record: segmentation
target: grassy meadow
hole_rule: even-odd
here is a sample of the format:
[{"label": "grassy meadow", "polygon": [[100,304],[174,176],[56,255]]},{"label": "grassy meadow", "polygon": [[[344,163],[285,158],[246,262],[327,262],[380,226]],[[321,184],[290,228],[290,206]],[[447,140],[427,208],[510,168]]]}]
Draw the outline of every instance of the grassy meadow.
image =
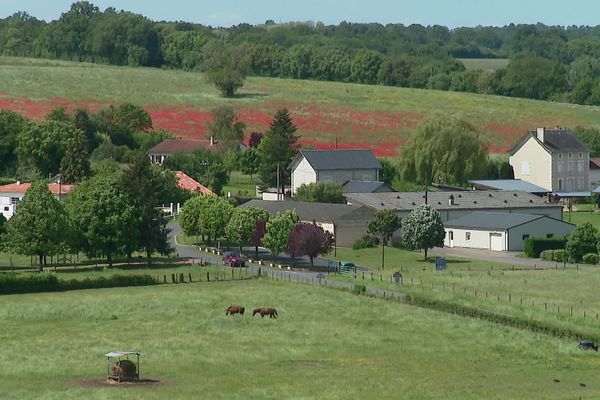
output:
[{"label": "grassy meadow", "polygon": [[495,71],[502,68],[505,68],[508,64],[510,60],[508,59],[496,58],[492,58],[484,59],[486,58],[478,59],[472,59],[462,58],[464,59],[457,59],[464,64],[467,69],[480,69],[488,71]]},{"label": "grassy meadow", "polygon": [[[596,374],[600,361],[595,353],[578,351],[573,342],[377,299],[353,295],[337,290],[258,280],[131,288],[90,290],[61,293],[0,296],[0,321],[4,328],[0,336],[7,351],[0,353],[0,390],[4,399],[106,399],[110,398],[177,399],[303,399],[316,398],[339,399],[357,398],[464,399],[535,399],[593,398],[600,395]],[[134,348],[142,353],[141,376],[165,382],[147,387],[114,388],[101,385],[106,369],[105,351]],[[223,309],[230,304],[242,304],[248,308],[266,305],[278,307],[278,321],[248,316],[225,317]]]},{"label": "grassy meadow", "polygon": [[40,119],[55,106],[85,106],[96,109],[112,102],[131,102],[142,105],[151,113],[156,127],[168,130],[177,136],[190,137],[205,137],[211,109],[218,104],[231,104],[239,111],[241,120],[248,124],[248,130],[266,130],[275,110],[282,107],[290,108],[305,146],[332,147],[337,139],[340,147],[369,147],[381,156],[394,156],[406,142],[412,129],[422,118],[435,113],[460,115],[479,126],[489,141],[490,150],[502,152],[512,145],[526,130],[539,125],[573,127],[577,125],[600,126],[600,109],[595,107],[453,92],[339,83],[252,77],[248,78],[239,95],[232,99],[224,99],[201,73],[147,68],[136,68],[56,61],[2,57],[0,61],[0,108],[8,108],[23,112],[34,119]]}]

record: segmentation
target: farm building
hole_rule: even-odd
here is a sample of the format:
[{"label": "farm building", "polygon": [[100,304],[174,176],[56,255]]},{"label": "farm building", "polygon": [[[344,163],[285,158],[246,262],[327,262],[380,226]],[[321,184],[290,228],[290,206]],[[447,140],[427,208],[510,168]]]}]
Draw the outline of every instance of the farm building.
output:
[{"label": "farm building", "polygon": [[584,192],[589,190],[589,151],[586,145],[581,142],[574,133],[566,129],[556,128],[552,129],[539,128],[535,131],[528,131],[509,152],[509,163],[513,168],[515,177],[539,186],[556,193]]},{"label": "farm building", "polygon": [[341,185],[349,181],[379,181],[379,170],[382,168],[380,163],[370,150],[358,150],[301,150],[290,164],[292,193],[296,193],[297,189],[303,184],[308,184],[318,182],[329,182]]},{"label": "farm building", "polygon": [[393,188],[388,184],[384,182],[372,181],[363,181],[351,180],[346,182],[342,185],[342,189],[343,193],[371,193],[394,192]]},{"label": "farm building", "polygon": [[449,247],[459,247],[491,250],[496,251],[523,251],[525,238],[534,237],[563,237],[571,233],[575,226],[557,219],[543,215],[494,212],[474,212],[467,215],[445,222],[446,236],[444,246]]},{"label": "farm building", "polygon": [[374,217],[374,210],[358,205],[336,204],[311,202],[281,201],[252,200],[239,206],[239,208],[243,208],[251,206],[264,209],[272,214],[289,210],[295,210],[302,222],[310,223],[314,222],[333,234],[335,238],[337,246],[348,247],[352,246],[356,240],[366,234],[368,222]]},{"label": "farm building", "polygon": [[472,186],[474,190],[497,190],[520,191],[526,192],[540,196],[542,196],[549,193],[549,190],[520,179],[497,179],[495,180],[469,180],[469,182]]},{"label": "farm building", "polygon": [[202,149],[214,151],[219,151],[223,149],[212,137],[208,140],[175,139],[168,139],[163,141],[149,150],[148,154],[152,163],[158,164],[162,165],[166,158],[175,153],[193,153],[194,151]]},{"label": "farm building", "polygon": [[[441,217],[444,222],[476,212],[516,213],[522,214],[545,215],[562,221],[562,206],[555,204],[549,203],[540,197],[523,191],[450,191],[448,192],[428,192],[427,197],[427,203],[440,212]],[[391,192],[389,193],[356,193],[346,194],[346,198],[349,204],[366,206],[374,210],[395,209],[400,217],[404,218],[416,207],[425,203],[425,192]]]},{"label": "farm building", "polygon": [[[27,190],[31,187],[31,183],[23,183],[19,181],[15,183],[0,186],[0,210],[6,219],[10,219],[15,213]],[[63,200],[73,189],[76,186],[57,183],[49,183],[48,188],[53,195],[59,200]]]}]

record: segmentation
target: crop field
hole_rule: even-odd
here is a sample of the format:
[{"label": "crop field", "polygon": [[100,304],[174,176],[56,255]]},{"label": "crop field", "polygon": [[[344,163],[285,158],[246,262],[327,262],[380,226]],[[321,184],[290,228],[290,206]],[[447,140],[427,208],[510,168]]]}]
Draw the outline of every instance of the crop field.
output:
[{"label": "crop field", "polygon": [[69,62],[5,57],[0,59],[0,108],[19,111],[36,120],[41,120],[53,107],[62,106],[71,109],[81,106],[96,110],[114,102],[131,102],[142,105],[151,113],[155,128],[168,130],[176,136],[190,138],[204,138],[207,134],[207,124],[211,117],[211,109],[220,104],[229,104],[235,107],[240,117],[247,125],[247,132],[267,130],[275,110],[284,107],[290,109],[304,145],[319,148],[333,148],[337,142],[338,148],[370,148],[379,156],[396,156],[409,139],[412,130],[423,118],[435,113],[460,115],[477,125],[488,139],[490,152],[505,152],[526,130],[541,126],[600,126],[600,108],[568,104],[452,92],[325,82],[250,77],[237,97],[225,100],[201,73],[158,69],[121,67]]},{"label": "crop field", "polygon": [[[5,351],[0,354],[0,388],[3,399],[106,399],[110,398],[185,399],[387,398],[434,399],[534,399],[594,398],[600,395],[596,377],[600,361],[596,354],[578,351],[573,342],[378,299],[369,298],[327,288],[255,280],[130,288],[75,291],[63,293],[0,296],[0,321],[3,327],[1,336]],[[143,387],[115,387],[102,384],[106,368],[105,352],[132,349],[142,352],[140,377],[160,381]],[[247,309],[264,305],[275,306],[279,312],[279,320],[263,319],[250,315],[225,317],[224,308],[230,304],[243,304]]]}]

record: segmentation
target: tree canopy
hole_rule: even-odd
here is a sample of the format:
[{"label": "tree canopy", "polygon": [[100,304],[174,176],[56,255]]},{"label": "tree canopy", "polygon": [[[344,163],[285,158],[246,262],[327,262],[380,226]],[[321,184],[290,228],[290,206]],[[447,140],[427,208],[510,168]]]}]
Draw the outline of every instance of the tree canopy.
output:
[{"label": "tree canopy", "polygon": [[576,227],[571,233],[568,238],[567,245],[567,252],[570,257],[579,262],[585,254],[598,252],[597,247],[600,237],[598,230],[591,223],[587,222]]},{"label": "tree canopy", "polygon": [[312,182],[314,183],[300,185],[294,195],[294,199],[298,201],[332,203],[337,203],[342,204],[346,202],[341,186],[330,182]]},{"label": "tree canopy", "polygon": [[332,234],[314,223],[299,223],[294,228],[289,235],[287,248],[286,252],[294,257],[309,256],[311,267],[314,266],[314,258],[320,255],[328,253],[333,247],[334,239]]},{"label": "tree canopy", "polygon": [[287,248],[289,235],[300,221],[298,216],[294,210],[289,210],[282,213],[278,213],[270,218],[266,224],[266,231],[262,239],[262,245],[271,251],[274,261],[278,254]]},{"label": "tree canopy", "polygon": [[230,219],[225,229],[227,237],[234,242],[238,242],[240,249],[241,254],[243,243],[250,243],[258,222],[268,220],[269,214],[266,210],[255,207],[248,207],[244,208],[238,208],[234,209]]},{"label": "tree canopy", "polygon": [[378,237],[382,245],[382,255],[381,268],[384,269],[385,265],[385,247],[387,243],[391,238],[394,232],[398,230],[401,226],[401,221],[394,209],[388,209],[386,210],[381,210],[376,212],[373,218],[368,225],[368,233],[377,237]]},{"label": "tree canopy", "polygon": [[434,209],[429,205],[420,205],[411,211],[407,217],[403,219],[400,233],[402,245],[412,250],[424,250],[424,259],[427,259],[427,251],[434,247],[443,247],[444,243],[445,233],[444,226],[440,215],[438,211]]}]

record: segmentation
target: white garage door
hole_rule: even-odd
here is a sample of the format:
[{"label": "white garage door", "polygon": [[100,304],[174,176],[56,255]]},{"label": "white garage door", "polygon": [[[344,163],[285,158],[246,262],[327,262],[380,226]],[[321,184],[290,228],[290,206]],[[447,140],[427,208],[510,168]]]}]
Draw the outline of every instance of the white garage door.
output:
[{"label": "white garage door", "polygon": [[494,233],[490,233],[490,249],[494,251],[502,251],[503,249],[502,236],[501,234]]}]

